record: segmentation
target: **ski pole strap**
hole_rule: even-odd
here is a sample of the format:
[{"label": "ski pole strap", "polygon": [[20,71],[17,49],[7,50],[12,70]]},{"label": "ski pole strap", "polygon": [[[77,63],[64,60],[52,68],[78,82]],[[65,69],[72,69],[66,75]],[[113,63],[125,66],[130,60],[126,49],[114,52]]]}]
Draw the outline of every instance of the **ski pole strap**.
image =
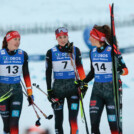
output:
[{"label": "ski pole strap", "polygon": [[0,102],[1,102],[9,98],[12,94],[12,92],[10,92],[14,89],[12,87],[7,93],[0,97]]}]

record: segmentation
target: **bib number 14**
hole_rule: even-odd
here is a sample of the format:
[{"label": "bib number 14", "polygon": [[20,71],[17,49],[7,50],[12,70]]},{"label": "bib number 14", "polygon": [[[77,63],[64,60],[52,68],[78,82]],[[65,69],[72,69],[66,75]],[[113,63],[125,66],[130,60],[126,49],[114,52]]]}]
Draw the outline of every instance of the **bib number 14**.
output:
[{"label": "bib number 14", "polygon": [[95,63],[94,66],[96,66],[97,70],[98,71],[102,70],[106,71],[106,68],[104,63],[103,62],[100,66],[98,63]]}]

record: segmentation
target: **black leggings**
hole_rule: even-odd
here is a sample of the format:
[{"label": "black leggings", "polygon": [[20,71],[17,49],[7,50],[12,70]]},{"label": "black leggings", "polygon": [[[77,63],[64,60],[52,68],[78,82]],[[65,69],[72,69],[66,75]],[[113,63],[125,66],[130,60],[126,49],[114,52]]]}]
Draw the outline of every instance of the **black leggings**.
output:
[{"label": "black leggings", "polygon": [[6,100],[2,102],[0,102],[0,112],[4,125],[4,132],[7,133],[14,134],[18,134],[19,130],[19,125],[18,127],[20,115],[21,113],[23,97],[22,93],[22,89],[20,84],[1,84],[0,82],[0,96],[1,96],[7,92],[12,88],[13,88],[12,95],[11,97]]},{"label": "black leggings", "polygon": [[100,134],[99,126],[102,113],[104,106],[106,106],[107,115],[109,124],[111,130],[111,134],[118,134],[118,130],[116,116],[115,106],[113,94],[113,84],[109,82],[110,83],[99,83],[95,82],[94,84],[92,93],[90,103],[90,115],[91,125],[91,129],[92,133],[96,134]]},{"label": "black leggings", "polygon": [[[67,101],[69,112],[69,121],[71,130],[70,134],[77,134],[78,132],[77,119],[79,107],[79,100],[78,96],[73,96],[68,98],[67,97]],[[61,104],[58,108],[54,109],[55,121],[55,133],[58,134],[64,134],[62,125],[63,123],[63,113],[64,99],[60,99],[60,104]]]}]

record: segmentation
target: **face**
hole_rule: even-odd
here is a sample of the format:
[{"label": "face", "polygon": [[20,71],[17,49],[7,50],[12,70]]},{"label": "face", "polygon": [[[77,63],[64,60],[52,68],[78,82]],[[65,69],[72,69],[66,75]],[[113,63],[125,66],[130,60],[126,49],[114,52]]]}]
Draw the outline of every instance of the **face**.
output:
[{"label": "face", "polygon": [[7,42],[8,46],[6,47],[10,50],[8,51],[13,51],[18,49],[20,44],[20,38],[16,37],[18,38],[14,38],[10,40]]},{"label": "face", "polygon": [[68,36],[62,35],[64,36],[61,36],[57,37],[58,44],[61,46],[65,46],[65,45],[68,41]]},{"label": "face", "polygon": [[98,48],[102,46],[99,41],[95,39],[94,39],[91,35],[89,39],[91,42],[92,46],[94,46],[98,47]]}]

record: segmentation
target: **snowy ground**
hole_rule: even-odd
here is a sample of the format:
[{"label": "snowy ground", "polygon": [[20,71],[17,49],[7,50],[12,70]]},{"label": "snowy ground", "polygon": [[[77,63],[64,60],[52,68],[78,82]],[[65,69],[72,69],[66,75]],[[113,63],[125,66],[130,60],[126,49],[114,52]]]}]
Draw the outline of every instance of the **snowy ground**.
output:
[{"label": "snowy ground", "polygon": [[[126,85],[124,86],[123,95],[123,128],[124,134],[133,134],[134,130],[133,126],[134,122],[133,117],[134,110],[132,106],[133,106],[133,100],[134,102],[133,95],[134,97],[133,86],[134,78],[132,74],[134,73],[131,65],[132,61],[133,61],[131,57],[133,57],[134,55],[134,54],[129,54],[131,55],[124,55],[124,59],[130,71],[129,75],[125,77],[122,78],[122,79]],[[32,107],[28,107],[27,105],[28,105],[26,98],[24,98],[24,103],[21,117],[20,122],[20,134],[22,134],[22,131],[29,126],[34,125],[34,124],[37,119],[34,112],[33,111]],[[41,88],[45,91],[46,91],[46,86],[44,78],[44,62],[36,62],[38,63],[31,62],[30,64],[30,68],[32,80],[33,84],[35,82],[40,85]],[[35,101],[40,107],[47,115],[52,114],[53,114],[50,104],[45,96],[39,91],[35,88],[33,88],[35,97]],[[84,105],[89,128],[90,130],[89,113],[89,101],[92,87],[92,83],[93,82],[89,83],[89,89],[85,97],[84,101]],[[54,134],[54,119],[48,120],[46,120],[40,113],[41,119],[42,128],[49,128],[52,132],[52,134]],[[104,111],[103,114],[100,127],[102,134],[110,134],[108,125],[107,120],[106,114]],[[68,112],[66,104],[65,103],[64,112],[64,128],[65,134],[69,134],[68,114]],[[81,134],[81,133],[85,134],[85,127],[81,120],[80,113],[78,117],[79,133]],[[86,72],[88,72],[89,68],[89,59],[85,59],[87,60],[83,60],[83,64]],[[2,133],[2,126],[0,126],[0,133]]]}]

